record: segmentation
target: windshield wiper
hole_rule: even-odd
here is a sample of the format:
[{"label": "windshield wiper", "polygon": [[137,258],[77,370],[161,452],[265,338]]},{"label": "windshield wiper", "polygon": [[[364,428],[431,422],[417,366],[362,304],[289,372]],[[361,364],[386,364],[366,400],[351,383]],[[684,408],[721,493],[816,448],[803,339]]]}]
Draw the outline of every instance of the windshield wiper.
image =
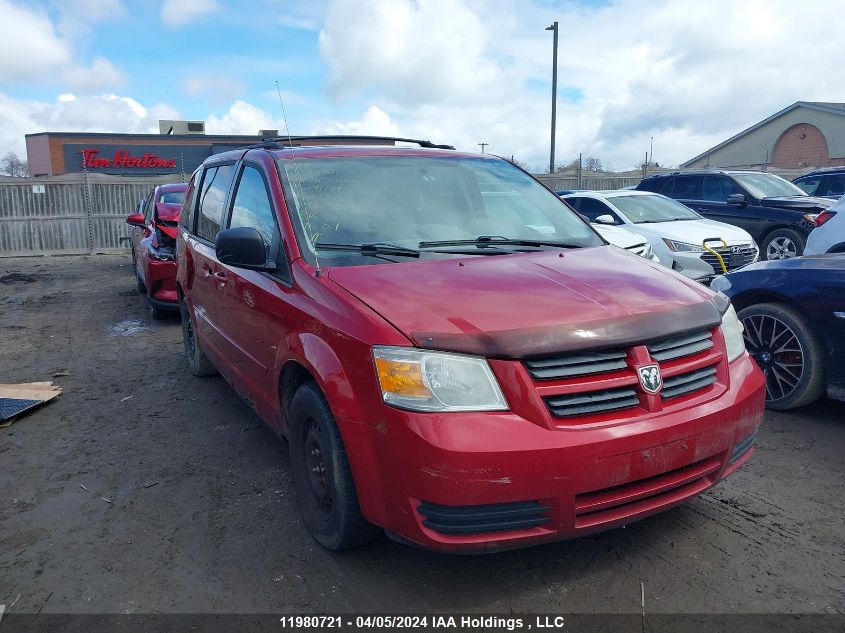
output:
[{"label": "windshield wiper", "polygon": [[514,239],[498,236],[480,236],[476,239],[460,240],[423,241],[418,244],[419,249],[425,249],[441,247],[474,245],[480,248],[494,246],[516,246],[543,247],[545,246],[563,248],[581,248],[580,245],[555,241],[524,239]]},{"label": "windshield wiper", "polygon": [[397,245],[378,243],[351,244],[335,243],[326,243],[318,242],[313,245],[318,249],[355,252],[359,252],[363,255],[387,255],[413,257],[417,258],[421,255],[418,250]]}]

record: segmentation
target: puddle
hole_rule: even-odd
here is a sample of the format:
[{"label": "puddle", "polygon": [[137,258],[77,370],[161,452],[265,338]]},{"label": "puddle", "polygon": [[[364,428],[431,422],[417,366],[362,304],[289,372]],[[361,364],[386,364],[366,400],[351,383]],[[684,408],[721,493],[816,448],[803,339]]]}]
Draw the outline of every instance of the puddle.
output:
[{"label": "puddle", "polygon": [[150,323],[136,319],[126,319],[111,326],[110,331],[113,335],[124,336],[132,336],[150,329]]},{"label": "puddle", "polygon": [[41,275],[30,275],[17,272],[12,272],[2,276],[0,276],[0,284],[27,284],[36,282]]}]

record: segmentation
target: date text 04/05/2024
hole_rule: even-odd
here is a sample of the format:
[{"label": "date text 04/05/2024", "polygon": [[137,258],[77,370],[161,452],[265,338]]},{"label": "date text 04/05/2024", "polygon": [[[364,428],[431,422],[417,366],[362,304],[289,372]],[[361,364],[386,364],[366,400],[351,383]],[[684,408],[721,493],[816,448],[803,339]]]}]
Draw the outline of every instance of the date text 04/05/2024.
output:
[{"label": "date text 04/05/2024", "polygon": [[324,615],[282,616],[279,620],[282,628],[301,629],[339,629],[343,628],[368,629],[429,629],[499,629],[505,631],[512,631],[522,629],[562,629],[566,626],[564,616],[534,616],[533,621],[520,617],[488,616],[455,616],[437,615],[431,616],[387,615],[332,616]]}]

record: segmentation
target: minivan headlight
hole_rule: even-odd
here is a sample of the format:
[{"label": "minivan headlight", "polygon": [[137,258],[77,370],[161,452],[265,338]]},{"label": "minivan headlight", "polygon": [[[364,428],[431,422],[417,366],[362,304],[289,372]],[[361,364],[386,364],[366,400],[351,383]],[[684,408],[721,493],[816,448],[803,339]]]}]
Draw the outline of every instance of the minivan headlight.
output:
[{"label": "minivan headlight", "polygon": [[508,407],[500,388],[485,358],[400,347],[373,347],[373,355],[377,377],[385,403],[400,408],[421,411],[437,412],[458,411],[505,411]]},{"label": "minivan headlight", "polygon": [[722,317],[722,322],[721,326],[726,345],[727,351],[728,361],[732,362],[741,356],[745,350],[743,334],[744,329],[742,324],[739,320],[732,304]]}]

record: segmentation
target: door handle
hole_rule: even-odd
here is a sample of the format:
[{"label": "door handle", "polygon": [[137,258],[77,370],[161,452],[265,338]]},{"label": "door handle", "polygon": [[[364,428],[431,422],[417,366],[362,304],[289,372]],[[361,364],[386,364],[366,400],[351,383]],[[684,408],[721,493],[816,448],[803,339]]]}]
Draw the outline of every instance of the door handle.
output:
[{"label": "door handle", "polygon": [[203,277],[207,277],[211,276],[212,272],[208,265],[204,263],[202,266],[202,269]]}]

